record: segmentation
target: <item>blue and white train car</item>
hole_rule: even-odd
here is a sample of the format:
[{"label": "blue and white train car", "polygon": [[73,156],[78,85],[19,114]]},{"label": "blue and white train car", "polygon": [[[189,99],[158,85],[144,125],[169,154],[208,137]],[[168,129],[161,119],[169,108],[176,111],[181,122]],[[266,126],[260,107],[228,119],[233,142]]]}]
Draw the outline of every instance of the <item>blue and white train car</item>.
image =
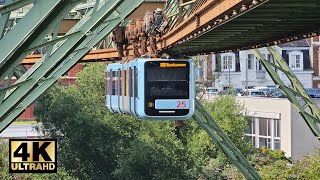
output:
[{"label": "blue and white train car", "polygon": [[112,112],[121,114],[126,113],[143,119],[184,120],[188,119],[193,115],[194,111],[195,85],[193,60],[167,59],[155,59],[139,58],[123,64],[117,63],[108,65],[106,69],[106,104],[108,109]]}]

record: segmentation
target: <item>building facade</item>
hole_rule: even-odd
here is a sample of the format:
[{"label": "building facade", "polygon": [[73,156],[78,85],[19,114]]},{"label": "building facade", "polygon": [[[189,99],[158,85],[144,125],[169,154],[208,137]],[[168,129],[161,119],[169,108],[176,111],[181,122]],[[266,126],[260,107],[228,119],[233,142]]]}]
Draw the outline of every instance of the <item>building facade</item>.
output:
[{"label": "building facade", "polygon": [[[247,111],[247,115],[251,118],[249,122],[249,128],[246,134],[247,137],[255,147],[259,148],[264,146],[273,150],[277,150],[282,149],[287,157],[291,157],[295,161],[302,158],[303,156],[314,153],[315,148],[320,148],[320,141],[315,137],[306,123],[288,99],[284,98],[239,97],[237,97],[240,103],[243,103]],[[317,105],[320,106],[320,100],[316,100]]]},{"label": "building facade", "polygon": [[313,62],[314,70],[313,83],[313,87],[316,88],[320,88],[320,37],[319,36],[312,38],[312,42],[311,40],[312,46],[312,50]]},{"label": "building facade", "polygon": [[[275,84],[260,62],[255,56],[251,50],[245,50],[238,52],[232,52],[220,54],[209,55],[206,61],[212,61],[211,66],[212,71],[211,72],[207,69],[208,63],[204,61],[205,66],[203,68],[205,72],[204,77],[207,81],[212,81],[212,86],[221,90],[229,88],[230,86],[235,88],[258,87],[274,86]],[[314,48],[310,39],[305,39],[303,40],[297,41],[277,46],[276,47],[279,52],[305,88],[310,88],[314,86],[313,78],[315,79],[313,70]],[[272,61],[273,58],[266,48],[259,49],[261,53],[267,60]],[[289,81],[282,72],[278,72],[285,84],[290,85]],[[209,74],[212,73],[211,77]]]}]

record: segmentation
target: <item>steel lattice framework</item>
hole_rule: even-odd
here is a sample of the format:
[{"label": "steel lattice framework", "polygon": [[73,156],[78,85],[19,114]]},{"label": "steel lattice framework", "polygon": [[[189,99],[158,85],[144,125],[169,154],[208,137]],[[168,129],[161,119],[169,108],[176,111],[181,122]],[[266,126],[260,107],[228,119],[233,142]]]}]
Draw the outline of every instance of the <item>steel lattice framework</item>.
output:
[{"label": "steel lattice framework", "polygon": [[[54,33],[53,40],[44,44],[40,44],[44,37],[55,28],[57,30],[61,21],[70,12],[73,7],[81,1],[58,0],[47,1],[45,0],[37,0],[31,10],[19,21],[17,25],[0,40],[0,47],[2,51],[0,54],[0,81],[6,79],[8,87],[0,91],[1,95],[0,112],[0,133],[6,127],[28,106],[47,89],[54,84],[56,80],[60,77],[76,64],[89,50],[103,39],[108,34],[126,17],[144,1],[142,0],[115,0],[101,1],[97,0],[93,9],[63,37],[57,38],[57,32]],[[33,50],[42,46],[48,46],[48,51],[42,58],[27,71],[21,70],[21,66],[17,67],[26,56]],[[0,9],[1,14],[10,12],[34,1],[22,0],[6,5]],[[13,85],[9,86],[11,77],[21,71],[25,71]],[[1,16],[1,22],[5,21],[6,16]]]}]

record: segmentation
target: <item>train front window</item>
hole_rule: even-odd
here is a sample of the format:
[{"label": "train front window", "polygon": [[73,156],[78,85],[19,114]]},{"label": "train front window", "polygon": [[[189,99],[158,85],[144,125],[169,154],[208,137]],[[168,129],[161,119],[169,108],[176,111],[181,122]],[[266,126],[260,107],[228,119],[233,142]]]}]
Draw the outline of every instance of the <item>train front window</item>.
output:
[{"label": "train front window", "polygon": [[147,75],[148,73],[147,80],[148,82],[161,81],[186,81],[188,80],[186,75],[188,70],[187,68],[149,68],[151,69],[147,69]]},{"label": "train front window", "polygon": [[[159,99],[157,98],[166,99],[189,99],[189,66],[188,62],[182,61],[176,61],[173,63],[155,61],[146,63],[145,68],[146,74],[146,88],[145,86],[146,95],[153,99]],[[162,66],[161,64],[166,64]]]}]

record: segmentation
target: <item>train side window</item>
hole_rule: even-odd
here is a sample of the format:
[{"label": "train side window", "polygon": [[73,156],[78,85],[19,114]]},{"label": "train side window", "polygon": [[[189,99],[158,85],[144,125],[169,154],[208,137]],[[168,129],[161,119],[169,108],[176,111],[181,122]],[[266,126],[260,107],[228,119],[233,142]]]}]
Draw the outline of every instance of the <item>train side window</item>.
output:
[{"label": "train side window", "polygon": [[119,90],[119,94],[121,97],[122,93],[122,73],[120,68],[118,71],[118,79],[119,85],[118,83]]},{"label": "train side window", "polygon": [[133,92],[132,94],[133,90],[132,85],[133,81],[132,76],[132,68],[129,68],[129,78],[128,76],[129,80],[129,96],[132,97],[132,96]]},{"label": "train side window", "polygon": [[115,82],[115,95],[119,95],[118,92],[119,84],[118,86],[119,83],[118,72],[116,69],[115,74],[116,75],[115,78],[116,76],[115,80],[116,84]]},{"label": "train side window", "polygon": [[106,95],[109,95],[109,88],[108,90],[109,86],[109,72],[107,71],[105,75],[106,75],[106,79],[105,83],[106,81],[105,87],[105,91]]},{"label": "train side window", "polygon": [[134,87],[134,97],[138,97],[138,72],[137,67],[134,67],[134,84],[135,82]]},{"label": "train side window", "polygon": [[124,87],[123,86],[124,90],[124,96],[127,96],[126,85],[127,87],[126,82],[127,77],[126,76],[127,70],[124,70],[124,75],[123,73],[124,77],[123,75]]},{"label": "train side window", "polygon": [[108,73],[108,95],[111,95],[112,93],[112,73],[110,70]]},{"label": "train side window", "polygon": [[116,72],[115,71],[112,71],[111,75],[112,74],[111,78],[112,84],[112,94],[110,95],[116,95]]}]

